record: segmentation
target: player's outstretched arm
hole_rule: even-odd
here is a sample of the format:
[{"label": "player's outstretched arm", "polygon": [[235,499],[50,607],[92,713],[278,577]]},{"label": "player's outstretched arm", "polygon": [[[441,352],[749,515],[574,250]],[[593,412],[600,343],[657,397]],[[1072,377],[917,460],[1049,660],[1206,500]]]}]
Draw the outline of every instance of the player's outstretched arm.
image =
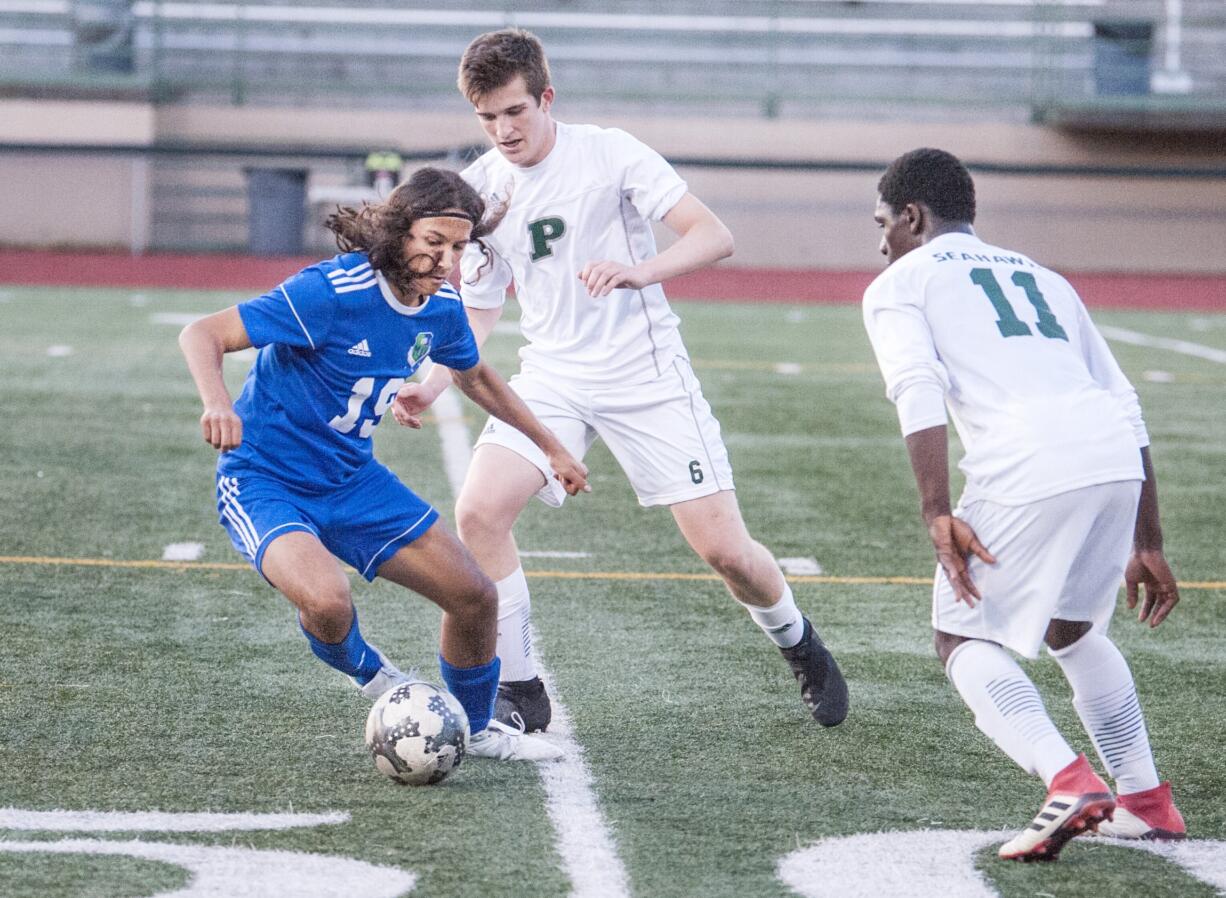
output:
[{"label": "player's outstretched arm", "polygon": [[242,422],[234,410],[231,396],[225,384],[222,369],[222,361],[225,353],[249,348],[252,344],[236,306],[231,307],[188,324],[179,334],[179,344],[204,406],[201,423],[204,440],[218,450],[227,451],[240,445],[242,438]]},{"label": "player's outstretched arm", "polygon": [[[432,362],[422,381],[406,383],[399,391],[392,407],[393,418],[401,425],[416,429],[421,427],[421,415],[453,381],[452,370]],[[494,328],[502,313],[502,305],[494,308],[479,308],[467,307],[465,311],[478,349],[482,346]]]},{"label": "player's outstretched arm", "polygon": [[957,599],[972,607],[981,594],[970,575],[966,560],[973,554],[990,565],[997,560],[983,545],[969,524],[951,514],[949,493],[947,426],[941,425],[910,433],[905,439],[920,495],[922,514],[938,559],[950,582]]},{"label": "player's outstretched arm", "polygon": [[556,476],[569,495],[590,491],[586,467],[569,453],[549,429],[544,426],[497,372],[482,361],[466,371],[453,371],[452,375],[458,387],[481,408],[527,436],[545,453]]},{"label": "player's outstretched arm", "polygon": [[1125,570],[1125,579],[1128,608],[1135,609],[1140,601],[1139,621],[1147,621],[1152,629],[1162,623],[1179,601],[1179,592],[1176,580],[1164,555],[1155,476],[1148,447],[1140,449],[1145,476],[1138,508],[1133,551]]},{"label": "player's outstretched arm", "polygon": [[663,252],[634,266],[607,260],[590,260],[577,275],[584,284],[591,297],[607,296],[614,288],[637,289],[701,269],[731,255],[734,248],[731,232],[715,214],[691,193],[686,193],[664,217],[663,224],[679,236],[677,240]]}]

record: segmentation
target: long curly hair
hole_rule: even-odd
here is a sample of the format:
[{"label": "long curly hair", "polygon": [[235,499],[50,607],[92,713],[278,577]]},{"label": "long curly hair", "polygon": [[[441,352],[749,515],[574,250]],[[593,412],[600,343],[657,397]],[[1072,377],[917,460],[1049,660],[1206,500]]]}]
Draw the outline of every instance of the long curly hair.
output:
[{"label": "long curly hair", "polygon": [[338,248],[343,252],[364,252],[369,256],[371,265],[397,287],[408,290],[413,280],[431,272],[436,264],[434,259],[426,255],[405,259],[404,243],[415,221],[446,210],[460,209],[473,225],[470,240],[479,246],[486,260],[477,274],[493,261],[491,252],[482,239],[496,228],[506,211],[505,204],[488,210],[485,200],[455,172],[424,166],[399,186],[383,202],[363,204],[360,208],[340,207],[325,220],[325,227],[334,233]]}]

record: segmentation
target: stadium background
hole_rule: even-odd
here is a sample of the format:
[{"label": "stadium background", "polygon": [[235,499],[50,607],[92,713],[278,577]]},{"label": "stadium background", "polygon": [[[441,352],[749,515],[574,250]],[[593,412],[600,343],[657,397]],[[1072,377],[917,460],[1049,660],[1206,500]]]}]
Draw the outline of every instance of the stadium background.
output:
[{"label": "stadium background", "polygon": [[[880,268],[869,218],[876,172],[897,154],[918,145],[941,145],[971,162],[981,184],[981,232],[990,240],[1024,250],[1066,272],[1226,274],[1226,81],[1226,10],[1218,0],[996,0],[991,3],[781,0],[652,3],[561,0],[510,4],[479,0],[443,10],[394,4],[143,2],[132,0],[17,0],[0,5],[0,167],[5,193],[0,245],[115,250],[132,253],[277,251],[278,242],[250,231],[252,182],[270,169],[297,179],[308,209],[301,239],[283,225],[281,238],[312,257],[330,245],[317,222],[334,201],[358,197],[368,152],[397,150],[409,161],[461,162],[483,138],[454,85],[456,57],[474,33],[513,23],[533,28],[547,43],[559,89],[558,118],[623,126],[675,161],[696,192],[730,224],[738,243],[730,268],[872,272]],[[1146,288],[1163,302],[1224,297],[1219,283]],[[863,278],[809,282],[809,294],[854,301]],[[766,295],[800,289],[768,279],[756,289]],[[243,286],[264,284],[263,269]]]}]

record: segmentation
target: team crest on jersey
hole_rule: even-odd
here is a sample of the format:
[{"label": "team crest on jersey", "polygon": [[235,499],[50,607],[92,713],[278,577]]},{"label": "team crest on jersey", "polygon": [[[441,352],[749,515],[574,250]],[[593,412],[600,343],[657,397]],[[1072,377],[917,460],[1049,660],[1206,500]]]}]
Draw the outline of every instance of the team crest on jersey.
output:
[{"label": "team crest on jersey", "polygon": [[432,332],[422,332],[418,334],[414,343],[408,352],[407,359],[409,366],[414,369],[426,358],[432,347]]},{"label": "team crest on jersey", "polygon": [[527,226],[532,246],[530,257],[532,263],[553,255],[552,243],[562,237],[567,229],[565,220],[556,216],[548,216],[529,222]]}]

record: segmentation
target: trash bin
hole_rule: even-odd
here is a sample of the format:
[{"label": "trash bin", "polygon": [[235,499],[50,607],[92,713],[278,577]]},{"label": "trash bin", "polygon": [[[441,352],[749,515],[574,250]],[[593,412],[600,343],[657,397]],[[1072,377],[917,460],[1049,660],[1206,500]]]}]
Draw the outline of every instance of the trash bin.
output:
[{"label": "trash bin", "polygon": [[1093,61],[1096,93],[1101,96],[1128,96],[1147,95],[1150,90],[1150,65],[1154,27],[1151,22],[1141,21],[1094,22]]},{"label": "trash bin", "polygon": [[306,184],[308,171],[299,169],[267,168],[249,168],[245,170],[247,180],[248,206],[248,248],[250,253],[258,255],[299,255],[303,253],[307,202]]}]

